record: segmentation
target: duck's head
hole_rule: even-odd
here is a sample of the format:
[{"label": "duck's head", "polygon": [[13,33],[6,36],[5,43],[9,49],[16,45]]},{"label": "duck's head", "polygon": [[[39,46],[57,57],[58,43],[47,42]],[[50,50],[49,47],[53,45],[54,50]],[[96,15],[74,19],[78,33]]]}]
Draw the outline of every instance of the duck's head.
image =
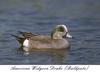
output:
[{"label": "duck's head", "polygon": [[73,37],[69,34],[68,29],[66,25],[57,25],[54,29],[51,34],[51,38],[53,39],[57,39],[68,38],[66,37],[71,38]]}]

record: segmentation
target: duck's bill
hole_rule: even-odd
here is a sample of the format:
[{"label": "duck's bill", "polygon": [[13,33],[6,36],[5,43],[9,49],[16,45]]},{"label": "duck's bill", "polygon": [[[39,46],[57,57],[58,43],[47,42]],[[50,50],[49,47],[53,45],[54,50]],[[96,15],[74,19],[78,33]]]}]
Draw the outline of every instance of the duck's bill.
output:
[{"label": "duck's bill", "polygon": [[72,37],[68,32],[66,36],[66,37],[71,38],[72,38]]}]

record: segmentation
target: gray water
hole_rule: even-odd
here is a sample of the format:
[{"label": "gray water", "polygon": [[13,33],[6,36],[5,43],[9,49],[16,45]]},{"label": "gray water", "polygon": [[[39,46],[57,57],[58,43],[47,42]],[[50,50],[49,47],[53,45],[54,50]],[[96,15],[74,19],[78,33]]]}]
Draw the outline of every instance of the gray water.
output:
[{"label": "gray water", "polygon": [[[100,64],[100,0],[0,0],[0,64]],[[9,34],[13,34],[17,35],[19,33],[16,31],[24,31],[41,34],[47,34],[49,35],[53,28],[59,24],[64,24],[68,26],[70,33],[73,37],[74,38],[70,39],[71,47],[69,50],[65,50],[49,51],[34,51],[27,54],[25,52],[21,51],[18,50],[19,46],[18,42]]]}]

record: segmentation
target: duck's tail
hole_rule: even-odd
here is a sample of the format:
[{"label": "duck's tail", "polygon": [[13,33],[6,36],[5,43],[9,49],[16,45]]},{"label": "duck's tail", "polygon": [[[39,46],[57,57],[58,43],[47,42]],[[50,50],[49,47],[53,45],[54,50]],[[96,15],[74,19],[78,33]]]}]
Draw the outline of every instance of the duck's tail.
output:
[{"label": "duck's tail", "polygon": [[28,39],[32,37],[33,36],[37,36],[37,34],[32,34],[31,32],[27,32],[17,31],[19,32],[21,36],[17,36],[12,34],[9,34],[17,39],[16,40],[20,43],[18,44],[21,44],[21,47],[23,47],[23,43],[25,39]]},{"label": "duck's tail", "polygon": [[11,34],[10,35],[14,37],[15,37],[18,42],[20,43],[21,47],[23,47],[23,43],[26,38],[18,36]]}]

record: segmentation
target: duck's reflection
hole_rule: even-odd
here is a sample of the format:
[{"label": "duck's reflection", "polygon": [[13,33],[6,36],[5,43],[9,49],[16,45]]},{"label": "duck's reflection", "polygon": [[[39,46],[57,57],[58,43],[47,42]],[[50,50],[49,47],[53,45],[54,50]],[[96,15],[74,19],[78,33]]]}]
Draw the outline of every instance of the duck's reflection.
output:
[{"label": "duck's reflection", "polygon": [[[70,49],[59,49],[58,51],[57,49],[34,49],[32,52],[24,52],[24,56],[26,56],[26,58],[24,57],[25,59],[24,60],[25,62],[28,62],[28,63],[26,63],[26,64],[64,64],[64,60],[66,60],[68,57],[67,58]],[[19,48],[20,51],[22,51],[22,48]],[[24,64],[25,64],[25,63]]]},{"label": "duck's reflection", "polygon": [[68,53],[68,49],[64,49],[66,50],[57,50],[53,52],[52,51],[53,57],[53,61],[52,59],[53,64],[64,64],[64,59],[67,57]]}]

